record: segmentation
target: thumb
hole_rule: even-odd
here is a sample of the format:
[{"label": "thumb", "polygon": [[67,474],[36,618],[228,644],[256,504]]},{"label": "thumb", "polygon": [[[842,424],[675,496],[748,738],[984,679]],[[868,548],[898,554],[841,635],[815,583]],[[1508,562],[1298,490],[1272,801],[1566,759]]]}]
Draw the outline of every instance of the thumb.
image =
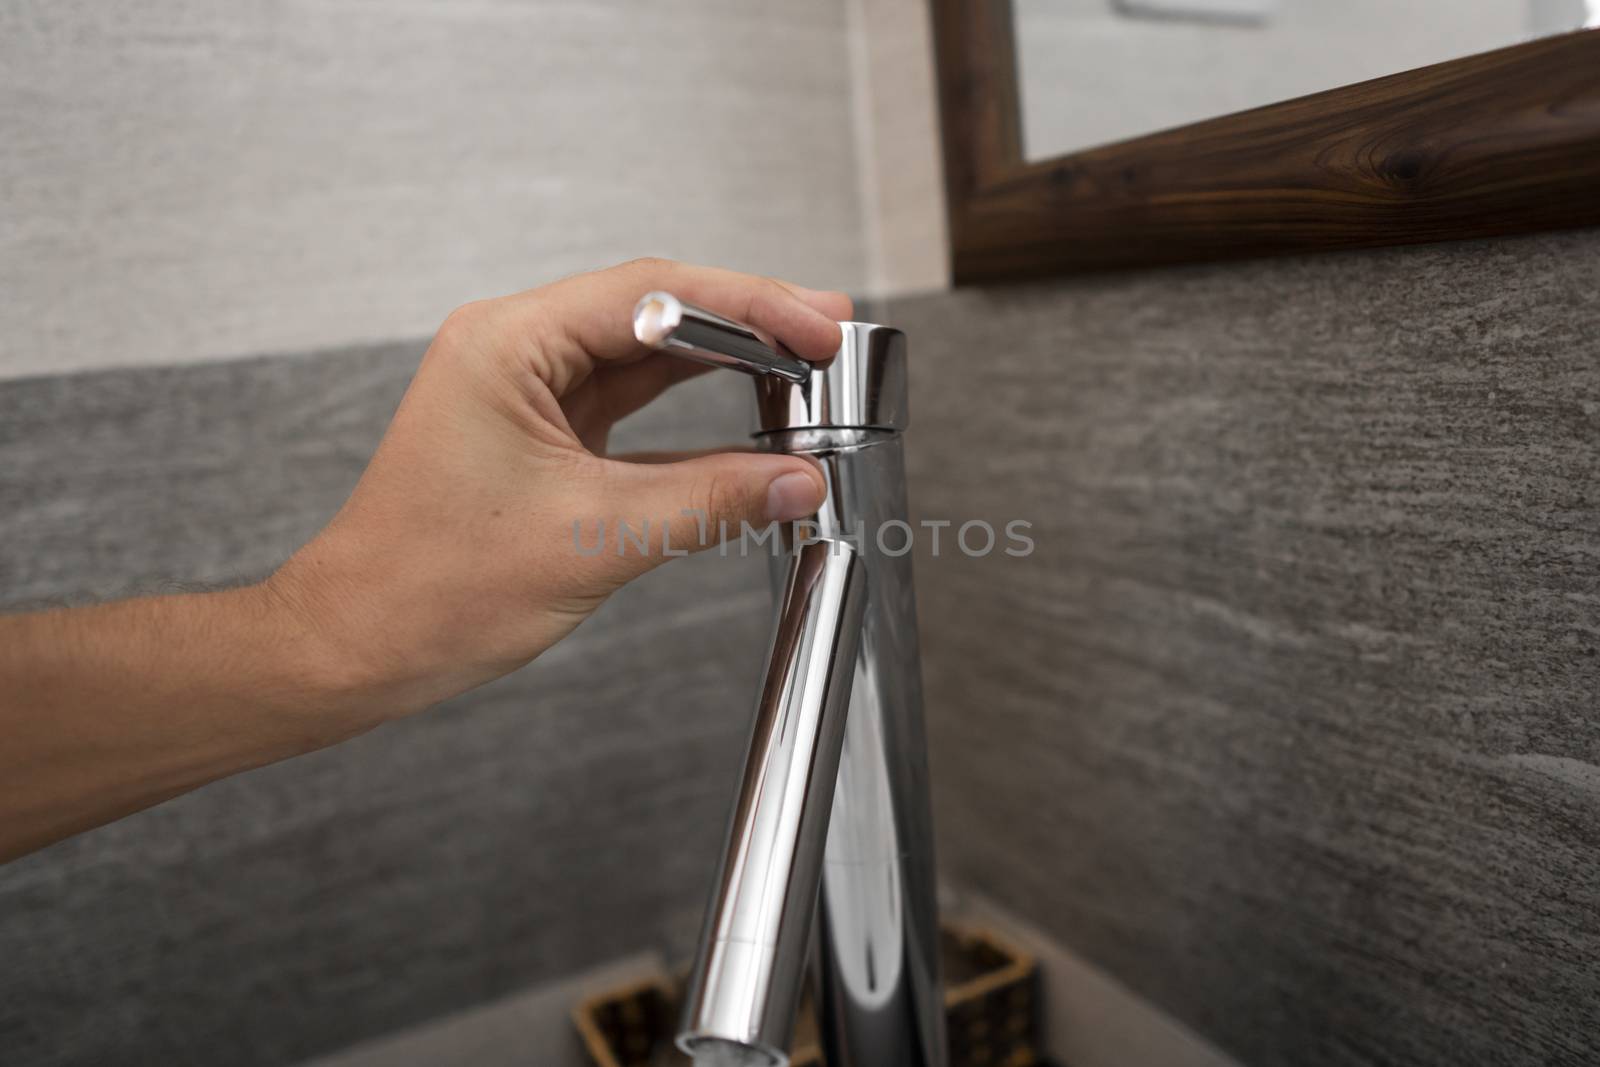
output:
[{"label": "thumb", "polygon": [[612,461],[614,477],[608,478],[608,508],[617,536],[605,545],[605,554],[620,568],[624,581],[671,558],[738,538],[746,525],[757,530],[774,523],[786,523],[816,513],[827,489],[819,466],[799,456],[749,452],[721,452],[670,462],[630,463]]}]

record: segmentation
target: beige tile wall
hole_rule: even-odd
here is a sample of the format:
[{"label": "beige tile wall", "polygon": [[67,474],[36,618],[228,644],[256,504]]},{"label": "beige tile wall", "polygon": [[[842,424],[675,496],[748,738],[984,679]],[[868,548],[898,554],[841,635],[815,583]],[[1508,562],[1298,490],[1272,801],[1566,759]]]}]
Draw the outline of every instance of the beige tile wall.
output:
[{"label": "beige tile wall", "polygon": [[949,288],[949,269],[942,166],[928,8],[924,0],[850,0],[852,53],[855,66],[855,106],[861,143],[859,156],[868,235],[869,291],[876,295],[902,295]]},{"label": "beige tile wall", "polygon": [[0,9],[0,376],[45,374],[90,367],[188,361],[428,335],[454,304],[641,254],[658,254],[789,276],[809,284],[861,291],[866,284],[844,0],[798,3],[695,0],[658,5],[617,0],[416,0],[398,5],[357,0],[109,5],[83,0],[22,0]]}]

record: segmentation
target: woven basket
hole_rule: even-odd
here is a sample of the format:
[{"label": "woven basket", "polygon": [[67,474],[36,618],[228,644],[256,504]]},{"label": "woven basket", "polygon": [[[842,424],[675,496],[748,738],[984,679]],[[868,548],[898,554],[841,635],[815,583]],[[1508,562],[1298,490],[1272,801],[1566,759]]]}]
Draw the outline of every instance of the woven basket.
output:
[{"label": "woven basket", "polygon": [[[986,929],[946,922],[940,934],[951,1067],[1034,1067],[1041,1062],[1037,1049],[1037,967],[1034,959]],[[682,994],[683,976],[654,975],[586,999],[571,1014],[594,1067],[688,1067],[690,1061],[673,1044]],[[826,1067],[818,1038],[815,1012],[809,994],[802,1000],[791,1058],[791,1067]]]}]

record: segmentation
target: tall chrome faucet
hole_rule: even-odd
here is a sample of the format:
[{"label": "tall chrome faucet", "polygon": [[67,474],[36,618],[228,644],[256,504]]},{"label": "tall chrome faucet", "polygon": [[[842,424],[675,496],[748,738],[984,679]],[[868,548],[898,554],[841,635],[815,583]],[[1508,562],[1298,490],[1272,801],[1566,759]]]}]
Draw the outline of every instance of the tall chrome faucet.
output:
[{"label": "tall chrome faucet", "polygon": [[667,293],[650,293],[635,308],[635,333],[647,345],[755,375],[758,447],[814,458],[826,476],[827,496],[812,521],[786,530],[775,565],[776,620],[749,748],[689,987],[679,1044],[701,1066],[786,1067],[808,958],[814,960],[823,1049],[829,1067],[946,1067],[927,762],[901,435],[907,424],[906,342],[898,330],[866,323],[842,322],[843,343],[831,361],[813,365],[769,344],[749,327],[682,303]]}]

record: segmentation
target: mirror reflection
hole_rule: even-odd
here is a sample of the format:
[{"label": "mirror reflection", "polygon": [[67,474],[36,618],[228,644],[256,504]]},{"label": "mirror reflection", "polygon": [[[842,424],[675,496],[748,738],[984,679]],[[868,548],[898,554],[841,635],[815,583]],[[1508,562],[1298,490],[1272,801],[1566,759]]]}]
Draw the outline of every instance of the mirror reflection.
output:
[{"label": "mirror reflection", "polygon": [[1600,0],[1113,0],[1012,0],[1025,158],[1038,160],[1493,49],[1536,37],[1600,24]]}]

